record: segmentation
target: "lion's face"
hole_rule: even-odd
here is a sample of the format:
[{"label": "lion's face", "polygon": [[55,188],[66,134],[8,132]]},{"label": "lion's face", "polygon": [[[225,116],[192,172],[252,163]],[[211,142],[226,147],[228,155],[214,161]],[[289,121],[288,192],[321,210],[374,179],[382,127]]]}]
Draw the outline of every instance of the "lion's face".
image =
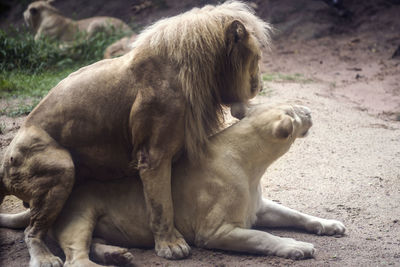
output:
[{"label": "lion's face", "polygon": [[227,88],[221,92],[222,100],[225,104],[244,103],[256,96],[261,89],[262,85],[259,64],[261,57],[261,50],[258,41],[251,31],[247,30],[243,24],[239,21],[235,19],[227,28],[226,33],[228,57],[226,61],[228,72],[231,76],[226,78],[226,82]]},{"label": "lion's face", "polygon": [[242,84],[241,86],[243,90],[247,95],[243,96],[247,99],[253,98],[261,91],[262,87],[261,75],[259,67],[259,63],[261,58],[261,52],[256,41],[254,37],[250,35],[247,41],[243,46],[244,54],[243,64],[244,68],[243,69]]},{"label": "lion's face", "polygon": [[31,3],[24,12],[23,14],[25,22],[28,26],[32,28],[36,31],[39,27],[41,22],[42,16],[43,11],[52,9],[48,2],[44,1],[37,1],[32,3]]}]

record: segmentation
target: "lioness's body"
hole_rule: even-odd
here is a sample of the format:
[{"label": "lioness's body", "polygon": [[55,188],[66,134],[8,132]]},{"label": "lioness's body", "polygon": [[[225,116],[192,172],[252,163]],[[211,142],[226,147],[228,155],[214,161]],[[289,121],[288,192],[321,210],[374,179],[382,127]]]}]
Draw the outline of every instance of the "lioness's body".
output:
[{"label": "lioness's body", "polygon": [[[172,191],[176,226],[187,242],[196,246],[287,257],[298,259],[312,256],[314,252],[313,244],[273,236],[261,231],[250,230],[251,226],[288,227],[295,227],[314,233],[331,235],[344,233],[345,228],[340,222],[333,220],[326,220],[311,216],[289,209],[262,198],[260,180],[268,166],[287,151],[296,138],[304,136],[311,125],[309,110],[298,106],[283,106],[273,107],[259,106],[243,120],[213,137],[206,157],[200,162],[191,162],[186,158],[181,159],[173,168]],[[154,247],[154,239],[146,213],[145,201],[140,178],[109,182],[91,181],[78,187],[72,194],[54,226],[53,233],[66,254],[66,265],[89,266],[88,257],[90,241],[94,230],[94,237],[99,237],[109,244],[126,247]],[[122,255],[128,256],[121,250]]]},{"label": "lioness's body", "polygon": [[117,18],[105,16],[99,16],[75,21],[60,14],[58,10],[49,4],[49,1],[37,1],[30,4],[24,14],[25,21],[34,31],[36,40],[43,36],[53,38],[60,41],[67,42],[72,41],[78,37],[78,33],[85,33],[90,36],[99,31],[106,31],[110,32],[112,29],[127,32],[131,32],[130,27],[121,20]]},{"label": "lioness's body", "polygon": [[69,76],[52,89],[31,113],[6,151],[0,170],[0,200],[7,194],[14,194],[29,204],[31,211],[30,224],[25,233],[25,238],[31,257],[31,266],[53,265],[58,267],[62,264],[60,259],[52,255],[43,241],[44,236],[60,212],[76,181],[92,178],[101,179],[141,176],[150,224],[155,240],[157,255],[171,259],[183,258],[189,254],[190,248],[175,227],[171,191],[171,162],[184,151],[194,160],[204,155],[210,135],[218,130],[222,122],[223,106],[238,103],[242,105],[257,94],[261,88],[259,65],[262,46],[268,45],[269,25],[254,15],[250,7],[243,3],[233,1],[217,6],[209,6],[159,21],[148,28],[139,35],[131,52],[119,58],[101,61],[81,69]]}]

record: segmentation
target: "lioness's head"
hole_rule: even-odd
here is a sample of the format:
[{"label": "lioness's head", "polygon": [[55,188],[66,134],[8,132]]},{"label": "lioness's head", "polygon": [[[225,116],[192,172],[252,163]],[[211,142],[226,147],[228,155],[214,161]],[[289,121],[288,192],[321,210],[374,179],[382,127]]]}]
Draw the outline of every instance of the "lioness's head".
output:
[{"label": "lioness's head", "polygon": [[281,105],[266,109],[261,107],[252,108],[247,116],[251,121],[251,123],[255,128],[259,134],[268,139],[275,142],[292,142],[297,138],[301,138],[306,136],[312,124],[311,113],[310,109],[304,106],[294,105]]},{"label": "lioness's head", "polygon": [[58,13],[58,10],[56,9],[52,6],[49,4],[54,1],[52,0],[49,0],[45,1],[37,1],[30,4],[27,8],[23,14],[24,18],[26,24],[33,29],[35,34],[41,24],[44,17],[50,15],[55,12]]}]

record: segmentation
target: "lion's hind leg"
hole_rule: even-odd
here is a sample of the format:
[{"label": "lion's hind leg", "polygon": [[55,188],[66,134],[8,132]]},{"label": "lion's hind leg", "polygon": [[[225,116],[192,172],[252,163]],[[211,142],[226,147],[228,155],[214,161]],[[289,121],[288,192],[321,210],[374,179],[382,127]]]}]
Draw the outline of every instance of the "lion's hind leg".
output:
[{"label": "lion's hind leg", "polygon": [[302,213],[298,211],[285,207],[279,204],[264,198],[263,197],[261,206],[257,213],[257,220],[255,224],[256,226],[267,227],[292,227],[303,230],[320,235],[343,235],[346,230],[345,226],[341,222],[334,220],[329,220],[320,218]]},{"label": "lion's hind leg", "polygon": [[35,126],[31,126],[26,128],[22,128],[13,140],[5,153],[4,164],[3,182],[6,190],[11,194],[15,195],[24,201],[29,202],[30,210],[30,221],[28,226],[25,230],[25,241],[31,257],[30,266],[62,266],[61,259],[53,255],[49,250],[44,241],[45,236],[60,212],[72,189],[74,183],[75,175],[74,165],[71,157],[68,151],[62,147],[43,130]]}]

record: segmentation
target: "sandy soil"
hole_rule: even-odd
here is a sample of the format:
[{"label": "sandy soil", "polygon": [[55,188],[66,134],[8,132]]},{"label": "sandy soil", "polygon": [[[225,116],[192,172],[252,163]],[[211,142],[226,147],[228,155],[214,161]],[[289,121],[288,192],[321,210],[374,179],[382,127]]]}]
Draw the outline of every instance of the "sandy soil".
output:
[{"label": "sandy soil", "polygon": [[[400,59],[391,57],[400,43],[400,6],[390,5],[388,1],[365,1],[357,6],[357,1],[347,1],[347,7],[354,15],[350,18],[339,17],[334,10],[317,1],[301,1],[278,0],[269,1],[269,5],[259,4],[259,14],[273,22],[278,29],[270,55],[263,61],[263,69],[269,73],[279,73],[278,78],[265,83],[266,91],[253,102],[292,102],[309,106],[313,110],[314,125],[308,137],[297,141],[290,151],[274,164],[263,177],[264,195],[285,205],[316,216],[340,220],[348,227],[347,235],[341,238],[318,236],[286,229],[267,229],[271,233],[313,243],[317,249],[315,258],[296,262],[284,259],[206,250],[193,248],[191,256],[187,259],[179,261],[168,261],[157,257],[152,250],[132,249],[137,266],[281,266],[285,265],[310,266],[400,266],[400,75]],[[0,229],[0,266],[24,266],[28,263],[29,257],[23,238],[23,231]],[[0,136],[0,157],[25,118],[12,119],[2,116],[0,120],[7,126]],[[10,196],[0,207],[0,212],[14,212],[22,210],[21,202]]]}]

